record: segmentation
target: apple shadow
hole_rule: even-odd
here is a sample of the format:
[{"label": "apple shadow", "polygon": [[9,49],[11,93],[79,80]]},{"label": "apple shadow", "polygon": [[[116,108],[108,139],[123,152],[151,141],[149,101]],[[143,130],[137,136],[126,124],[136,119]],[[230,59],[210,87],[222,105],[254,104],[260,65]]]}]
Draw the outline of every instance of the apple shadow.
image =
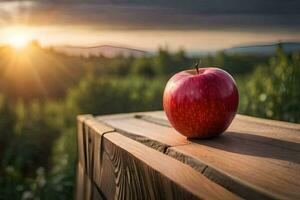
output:
[{"label": "apple shadow", "polygon": [[220,135],[212,138],[206,139],[187,139],[193,143],[197,143],[201,145],[205,145],[210,147],[219,149],[225,151],[234,153],[247,155],[261,157],[270,158],[278,160],[288,161],[288,162],[300,164],[300,144],[298,143],[271,138],[259,135],[255,135],[247,133],[243,133],[231,131],[227,131]]}]

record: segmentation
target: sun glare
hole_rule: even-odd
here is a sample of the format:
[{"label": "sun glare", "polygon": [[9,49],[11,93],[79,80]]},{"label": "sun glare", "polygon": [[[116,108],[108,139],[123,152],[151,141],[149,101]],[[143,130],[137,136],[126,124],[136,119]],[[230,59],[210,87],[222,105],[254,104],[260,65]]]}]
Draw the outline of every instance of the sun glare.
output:
[{"label": "sun glare", "polygon": [[5,42],[9,45],[16,49],[23,49],[34,39],[34,35],[32,30],[28,27],[24,26],[13,26],[9,27],[8,26],[5,30],[4,28],[4,33]]},{"label": "sun glare", "polygon": [[9,42],[9,44],[13,47],[17,49],[22,49],[26,47],[30,41],[30,38],[29,37],[25,35],[20,33],[21,34],[16,34],[11,36]]}]

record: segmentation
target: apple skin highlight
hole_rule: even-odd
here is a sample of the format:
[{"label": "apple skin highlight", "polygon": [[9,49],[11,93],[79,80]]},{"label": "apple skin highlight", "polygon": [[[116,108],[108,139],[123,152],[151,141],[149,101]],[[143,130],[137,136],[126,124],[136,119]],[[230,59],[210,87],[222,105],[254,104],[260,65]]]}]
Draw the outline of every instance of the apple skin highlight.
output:
[{"label": "apple skin highlight", "polygon": [[180,72],[174,75],[168,82],[165,88],[163,98],[163,104],[164,110],[172,126],[181,134],[189,138],[209,138],[221,134],[228,128],[237,112],[239,97],[236,84],[232,76],[223,70],[211,67],[212,68],[200,68],[198,72],[195,70],[189,70]]}]

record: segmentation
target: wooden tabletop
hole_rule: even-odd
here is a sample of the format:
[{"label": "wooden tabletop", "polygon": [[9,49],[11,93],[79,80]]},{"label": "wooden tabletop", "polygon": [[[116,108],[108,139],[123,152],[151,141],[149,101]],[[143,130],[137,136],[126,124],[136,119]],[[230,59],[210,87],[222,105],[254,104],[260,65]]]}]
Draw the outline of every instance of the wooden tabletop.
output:
[{"label": "wooden tabletop", "polygon": [[[107,184],[119,189],[116,185],[116,180],[104,184],[103,180],[110,180],[107,174],[114,174],[114,172],[101,172],[100,168],[105,165],[103,156],[97,156],[103,148],[113,149],[112,146],[118,146],[118,156],[123,150],[141,162],[143,167],[149,167],[157,173],[161,174],[184,191],[190,193],[194,198],[217,199],[300,199],[300,125],[289,123],[255,118],[241,115],[237,115],[226,132],[220,136],[210,139],[199,140],[187,139],[171,127],[163,111],[135,113],[102,116],[96,117],[89,116],[79,117],[79,121],[84,121],[84,126],[92,130],[90,134],[81,137],[90,137],[93,144],[91,149],[86,145],[81,145],[86,151],[79,149],[79,160],[90,170],[85,170],[87,174],[93,171],[94,182],[99,188],[100,192],[108,195],[112,194],[111,198],[116,198],[116,190],[108,192]],[[133,184],[137,181],[141,184],[152,184],[148,174],[141,174],[149,178],[133,177],[127,179],[135,187],[139,186]],[[116,152],[112,153],[111,150],[107,150],[108,159],[113,160],[110,156],[115,156]],[[88,154],[93,152],[93,156],[83,155],[82,150]],[[118,195],[127,195],[132,192],[123,193],[119,191]],[[152,197],[158,197],[154,190]],[[135,168],[128,172],[139,171]],[[103,142],[104,146],[97,150]],[[121,162],[116,160],[116,166]],[[135,188],[135,192],[141,191]]]}]

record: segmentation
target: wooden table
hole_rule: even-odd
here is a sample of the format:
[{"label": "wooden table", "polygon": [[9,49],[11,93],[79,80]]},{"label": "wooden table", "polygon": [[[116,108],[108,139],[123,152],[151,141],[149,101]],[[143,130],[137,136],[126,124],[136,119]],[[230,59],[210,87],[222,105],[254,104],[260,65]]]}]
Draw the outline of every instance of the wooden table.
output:
[{"label": "wooden table", "polygon": [[189,140],[172,129],[163,111],[122,114],[94,117],[90,115],[84,115],[78,116],[78,160],[76,194],[77,199],[300,199],[300,125],[289,123],[255,118],[241,115],[237,115],[228,130],[222,135],[213,139],[197,140]]}]

